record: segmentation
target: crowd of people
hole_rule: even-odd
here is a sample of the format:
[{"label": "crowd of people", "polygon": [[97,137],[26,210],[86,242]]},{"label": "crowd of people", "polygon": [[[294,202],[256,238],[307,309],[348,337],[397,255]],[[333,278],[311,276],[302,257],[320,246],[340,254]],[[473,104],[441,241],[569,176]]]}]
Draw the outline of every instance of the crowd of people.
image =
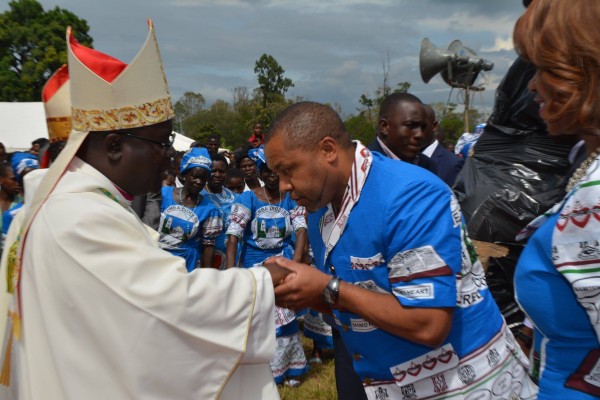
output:
[{"label": "crowd of people", "polygon": [[[535,104],[549,140],[565,135],[581,141],[564,176],[564,198],[524,226],[516,239],[525,243],[514,273],[514,297],[527,318],[513,325],[500,310],[453,190],[469,169],[478,168],[469,159],[485,148],[487,129],[496,126],[509,98],[498,99],[494,116],[449,150],[441,137],[434,109],[410,93],[392,93],[380,103],[376,139],[368,145],[353,140],[333,108],[316,102],[296,102],[280,113],[267,128],[257,123],[247,144],[236,152],[221,151],[220,137],[216,134],[178,154],[173,148],[173,109],[152,23],[145,44],[130,65],[79,44],[67,30],[68,68],[60,68],[43,90],[51,139],[33,142],[30,151],[9,154],[0,146],[0,203],[4,244],[0,266],[1,399],[125,399],[142,398],[279,399],[278,385],[300,386],[311,362],[322,362],[322,349],[333,348],[336,390],[340,399],[600,399],[600,273],[600,112],[599,5],[593,1],[533,0],[515,26],[514,40],[520,59],[536,70],[528,82],[527,108]],[[313,339],[313,350],[307,358],[300,335]]]}]

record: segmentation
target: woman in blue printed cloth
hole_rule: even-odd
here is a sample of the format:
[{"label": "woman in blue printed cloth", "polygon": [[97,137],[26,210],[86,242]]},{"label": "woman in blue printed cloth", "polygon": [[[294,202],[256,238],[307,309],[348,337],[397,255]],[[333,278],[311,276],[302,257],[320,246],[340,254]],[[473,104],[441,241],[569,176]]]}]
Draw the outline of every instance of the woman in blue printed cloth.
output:
[{"label": "woman in blue printed cloth", "polygon": [[202,194],[210,199],[217,208],[224,225],[221,234],[216,238],[215,247],[215,252],[212,267],[219,269],[225,269],[226,265],[225,261],[227,238],[226,232],[228,225],[228,219],[232,206],[238,197],[238,194],[224,187],[228,170],[228,164],[224,155],[220,154],[216,154],[212,156],[212,170],[208,181],[202,193]]},{"label": "woman in blue printed cloth", "polygon": [[[248,268],[259,265],[271,256],[282,255],[293,260],[301,260],[307,239],[305,209],[297,205],[288,194],[283,195],[279,190],[279,176],[270,170],[265,161],[263,147],[250,150],[249,155],[256,163],[264,186],[242,193],[233,207],[229,218],[227,252],[227,268],[235,267],[235,258],[238,241],[244,242],[239,262],[240,267]],[[275,357],[270,364],[277,385],[283,383],[289,386],[298,386],[302,375],[308,370],[307,362],[299,335],[299,328],[294,311],[286,308],[275,307],[277,344]]]},{"label": "woman in blue printed cloth", "polygon": [[515,276],[515,284],[517,300],[534,325],[531,373],[539,382],[538,399],[600,399],[600,130],[600,9],[598,0],[558,1],[554,0],[534,0],[515,26],[514,41],[520,56],[536,66],[537,72],[528,85],[540,107],[540,116],[545,120],[550,135],[571,134],[580,136],[584,141],[588,157],[573,174],[567,186],[567,195],[560,203],[528,225],[517,238],[530,237],[517,265]]},{"label": "woman in blue printed cloth", "polygon": [[13,220],[16,214],[23,206],[24,199],[21,195],[23,186],[23,177],[30,172],[39,168],[39,163],[37,157],[32,154],[24,152],[17,152],[12,154],[11,163],[14,178],[19,185],[8,184],[9,188],[19,188],[19,195],[15,196],[13,204],[10,204],[10,207],[2,213],[0,226],[2,233],[2,248],[3,246],[4,239]]},{"label": "woman in blue printed cloth", "polygon": [[216,239],[222,231],[223,223],[219,210],[209,198],[201,194],[211,173],[212,162],[206,148],[192,148],[186,152],[181,161],[180,168],[180,175],[183,180],[183,186],[178,188],[168,186],[162,187],[162,194],[161,217],[158,230],[160,234],[159,242],[161,247],[173,254],[186,259],[186,267],[189,272],[199,267],[211,267],[213,263],[215,244]]}]

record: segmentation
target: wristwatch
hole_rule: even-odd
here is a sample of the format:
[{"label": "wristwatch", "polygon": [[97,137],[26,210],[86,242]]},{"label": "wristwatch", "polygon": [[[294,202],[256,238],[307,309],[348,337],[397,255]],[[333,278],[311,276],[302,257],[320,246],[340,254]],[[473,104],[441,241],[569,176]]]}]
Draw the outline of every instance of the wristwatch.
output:
[{"label": "wristwatch", "polygon": [[324,299],[328,304],[333,305],[337,302],[339,295],[339,290],[341,279],[338,275],[329,281],[327,285],[324,289],[322,293]]}]

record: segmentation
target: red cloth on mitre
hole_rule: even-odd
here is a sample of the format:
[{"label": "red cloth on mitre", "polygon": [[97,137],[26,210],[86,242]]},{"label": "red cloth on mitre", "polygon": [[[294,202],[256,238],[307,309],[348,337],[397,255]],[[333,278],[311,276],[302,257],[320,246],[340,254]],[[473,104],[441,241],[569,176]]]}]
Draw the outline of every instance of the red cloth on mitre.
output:
[{"label": "red cloth on mitre", "polygon": [[69,45],[70,45],[74,55],[87,67],[97,75],[106,81],[111,83],[128,65],[115,58],[90,48],[84,46],[77,42],[69,27],[68,38],[69,36]]}]

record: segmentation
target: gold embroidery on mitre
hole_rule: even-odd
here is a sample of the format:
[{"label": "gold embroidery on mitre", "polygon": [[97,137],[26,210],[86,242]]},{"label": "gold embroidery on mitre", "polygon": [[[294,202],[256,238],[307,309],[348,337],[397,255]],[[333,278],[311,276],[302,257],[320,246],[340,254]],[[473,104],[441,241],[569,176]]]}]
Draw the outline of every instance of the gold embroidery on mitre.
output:
[{"label": "gold embroidery on mitre", "polygon": [[152,102],[144,103],[140,105],[123,107],[118,109],[102,110],[88,110],[72,107],[72,113],[73,129],[80,131],[100,131],[132,128],[157,124],[165,121],[174,118],[174,111],[170,97],[165,97]]},{"label": "gold embroidery on mitre", "polygon": [[46,118],[49,135],[50,142],[55,142],[61,140],[67,140],[69,136],[71,129],[71,117],[53,117],[51,118]]}]

